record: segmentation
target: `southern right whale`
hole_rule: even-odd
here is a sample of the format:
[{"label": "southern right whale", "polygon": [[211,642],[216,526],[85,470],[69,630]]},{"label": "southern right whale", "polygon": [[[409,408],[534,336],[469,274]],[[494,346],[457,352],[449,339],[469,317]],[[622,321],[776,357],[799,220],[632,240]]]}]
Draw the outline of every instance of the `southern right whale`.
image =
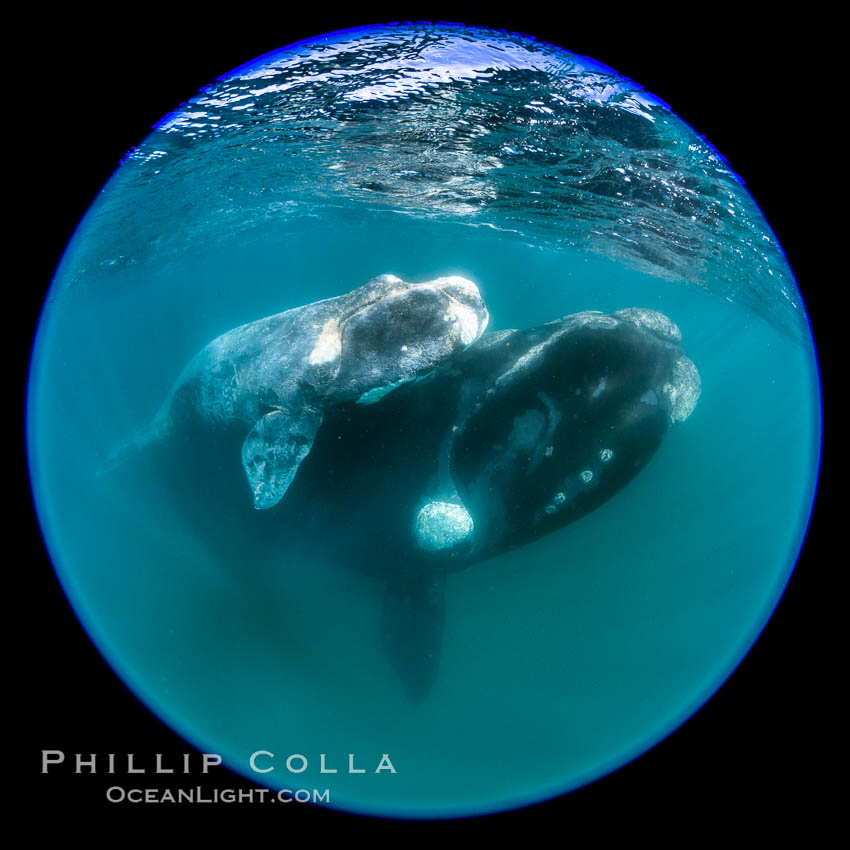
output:
[{"label": "southern right whale", "polygon": [[[220,562],[247,580],[263,581],[256,569],[298,568],[289,553],[309,551],[312,556],[371,576],[383,585],[383,614],[375,632],[411,700],[425,699],[439,670],[447,576],[554,531],[590,512],[625,487],[652,458],[670,427],[688,418],[700,395],[698,369],[683,352],[680,331],[669,318],[655,311],[630,307],[610,314],[583,311],[531,329],[490,332],[434,362],[434,368],[397,387],[388,386],[383,374],[370,380],[381,391],[338,394],[325,408],[311,445],[277,504],[266,510],[254,510],[242,463],[246,424],[241,418],[172,417],[168,432],[139,446],[136,458],[167,480],[165,492]],[[381,332],[372,322],[370,339],[396,340],[392,326]],[[383,322],[411,321],[389,309],[382,316]],[[444,305],[436,298],[435,315],[442,320]]]},{"label": "southern right whale", "polygon": [[[238,453],[256,509],[269,510],[281,501],[310,447],[327,411],[347,402],[376,400],[402,383],[418,378],[479,337],[488,324],[488,312],[475,283],[455,275],[413,285],[385,273],[349,293],[292,309],[234,328],[211,341],[188,363],[152,421],[114,449],[107,462],[107,469],[119,467],[137,452],[164,441],[182,440],[195,446],[201,433],[222,432],[222,445],[227,443],[226,433],[242,432]],[[185,461],[175,461],[190,478],[217,461],[218,446],[213,439],[207,457],[193,456],[189,445]]]},{"label": "southern right whale", "polygon": [[337,408],[319,431],[312,451],[280,507],[281,531],[332,545],[338,559],[385,584],[381,631],[384,648],[412,700],[425,698],[438,671],[443,623],[443,600],[448,575],[561,528],[593,510],[626,486],[652,458],[669,427],[688,418],[697,403],[701,388],[697,369],[681,348],[681,332],[671,320],[656,311],[632,308],[606,315],[598,312],[577,313],[533,329],[487,333],[421,380],[398,388],[373,406],[350,405]]}]

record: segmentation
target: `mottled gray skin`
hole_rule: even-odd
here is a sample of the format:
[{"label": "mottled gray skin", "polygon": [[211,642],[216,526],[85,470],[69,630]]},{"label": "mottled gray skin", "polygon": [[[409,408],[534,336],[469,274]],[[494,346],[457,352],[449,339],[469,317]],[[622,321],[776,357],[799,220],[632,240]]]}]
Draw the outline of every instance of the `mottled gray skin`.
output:
[{"label": "mottled gray skin", "polygon": [[169,397],[149,427],[112,455],[113,464],[130,450],[169,437],[180,425],[196,423],[232,428],[235,423],[244,423],[246,436],[242,449],[242,461],[256,509],[270,509],[283,498],[302,461],[307,455],[327,409],[348,402],[371,403],[396,386],[423,375],[480,337],[488,323],[488,311],[474,283],[459,277],[447,277],[420,284],[409,284],[392,275],[381,275],[348,294],[300,307],[238,327],[213,340],[193,358],[181,375]]}]

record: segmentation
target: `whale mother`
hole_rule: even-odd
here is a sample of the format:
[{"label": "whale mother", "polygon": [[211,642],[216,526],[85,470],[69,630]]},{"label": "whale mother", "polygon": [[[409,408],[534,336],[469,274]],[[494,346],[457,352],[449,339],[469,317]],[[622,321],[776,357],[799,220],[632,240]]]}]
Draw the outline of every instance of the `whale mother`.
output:
[{"label": "whale mother", "polygon": [[268,509],[280,502],[309,451],[327,410],[347,402],[372,403],[399,385],[423,375],[481,336],[488,322],[488,312],[475,283],[453,275],[418,284],[408,283],[386,273],[347,294],[303,306],[232,329],[212,341],[189,362],[153,422],[112,454],[108,466],[115,466],[133,451],[164,440],[195,425],[214,430],[244,426],[246,434],[241,450],[242,463],[256,509]]},{"label": "whale mother", "polygon": [[651,309],[631,308],[608,314],[591,311],[570,315],[533,329],[489,332],[423,379],[400,388],[372,407],[340,406],[329,416],[281,509],[281,540],[307,539],[332,552],[330,559],[377,578],[385,587],[381,629],[384,649],[411,699],[424,699],[436,679],[442,640],[445,590],[448,575],[558,530],[602,505],[626,486],[652,458],[670,428],[690,417],[700,395],[700,378],[695,366],[682,350],[680,330],[668,317]]}]

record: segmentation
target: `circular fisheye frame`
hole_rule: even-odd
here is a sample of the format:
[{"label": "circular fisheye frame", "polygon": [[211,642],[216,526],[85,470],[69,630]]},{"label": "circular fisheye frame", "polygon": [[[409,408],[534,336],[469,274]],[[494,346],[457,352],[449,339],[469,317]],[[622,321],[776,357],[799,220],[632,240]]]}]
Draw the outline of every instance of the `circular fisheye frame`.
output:
[{"label": "circular fisheye frame", "polygon": [[804,304],[785,255],[755,201],[722,155],[660,100],[612,69],[526,35],[459,25],[403,24],[334,32],[283,48],[227,73],[167,116],[126,156],[80,223],[56,272],[38,324],[29,377],[26,428],[31,486],[45,543],[68,600],[94,643],[122,681],[172,730],[258,784],[341,810],[389,817],[443,818],[503,811],[574,790],[641,755],[693,714],[727,679],[763,629],[791,575],[810,517],[820,458],[821,398],[815,349]]}]

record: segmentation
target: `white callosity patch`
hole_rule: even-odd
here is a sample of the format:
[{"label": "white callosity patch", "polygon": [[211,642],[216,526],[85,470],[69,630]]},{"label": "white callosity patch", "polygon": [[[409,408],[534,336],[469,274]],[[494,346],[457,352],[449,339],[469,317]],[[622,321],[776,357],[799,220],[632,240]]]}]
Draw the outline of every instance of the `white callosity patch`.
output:
[{"label": "white callosity patch", "polygon": [[670,402],[671,408],[670,418],[673,423],[685,421],[694,410],[701,393],[701,383],[699,374],[694,364],[690,359],[683,355],[674,364],[670,383],[664,385],[662,392]]},{"label": "white callosity patch", "polygon": [[587,484],[591,482],[594,476],[592,470],[585,470],[580,473],[580,477],[583,483]]},{"label": "white callosity patch", "polygon": [[452,300],[447,312],[447,320],[457,324],[457,329],[460,341],[463,345],[467,345],[474,341],[480,334],[482,330],[478,317],[473,309],[456,301]]},{"label": "white callosity patch", "polygon": [[460,294],[477,301],[481,298],[480,293],[476,284],[466,278],[456,275],[452,275],[444,277],[438,278],[433,281],[433,285],[442,288],[454,288],[458,290]]},{"label": "white callosity patch", "polygon": [[445,316],[445,320],[455,325],[455,330],[460,343],[465,346],[471,344],[484,332],[489,320],[489,315],[485,307],[482,312],[483,303],[478,287],[471,281],[458,275],[435,279],[430,285],[443,291],[450,301]]},{"label": "white callosity patch", "polygon": [[611,449],[605,448],[600,451],[600,460],[603,462],[609,462],[613,458],[614,454]]},{"label": "white callosity patch", "polygon": [[459,504],[440,501],[432,501],[423,506],[416,517],[415,530],[417,541],[422,548],[429,551],[438,551],[454,547],[466,540],[471,534],[474,528],[473,519],[465,507]]},{"label": "white callosity patch", "polygon": [[675,323],[662,313],[647,308],[630,308],[613,313],[613,315],[638,327],[645,328],[661,338],[674,342],[681,342],[682,337],[679,329]]},{"label": "white callosity patch", "polygon": [[341,336],[339,326],[335,319],[329,319],[324,325],[320,336],[308,359],[311,365],[317,365],[327,363],[335,360],[339,358],[341,351]]},{"label": "white callosity patch", "polygon": [[556,513],[566,501],[566,495],[562,492],[557,492],[553,498],[551,503],[545,507],[544,512],[549,515],[552,515]]}]

